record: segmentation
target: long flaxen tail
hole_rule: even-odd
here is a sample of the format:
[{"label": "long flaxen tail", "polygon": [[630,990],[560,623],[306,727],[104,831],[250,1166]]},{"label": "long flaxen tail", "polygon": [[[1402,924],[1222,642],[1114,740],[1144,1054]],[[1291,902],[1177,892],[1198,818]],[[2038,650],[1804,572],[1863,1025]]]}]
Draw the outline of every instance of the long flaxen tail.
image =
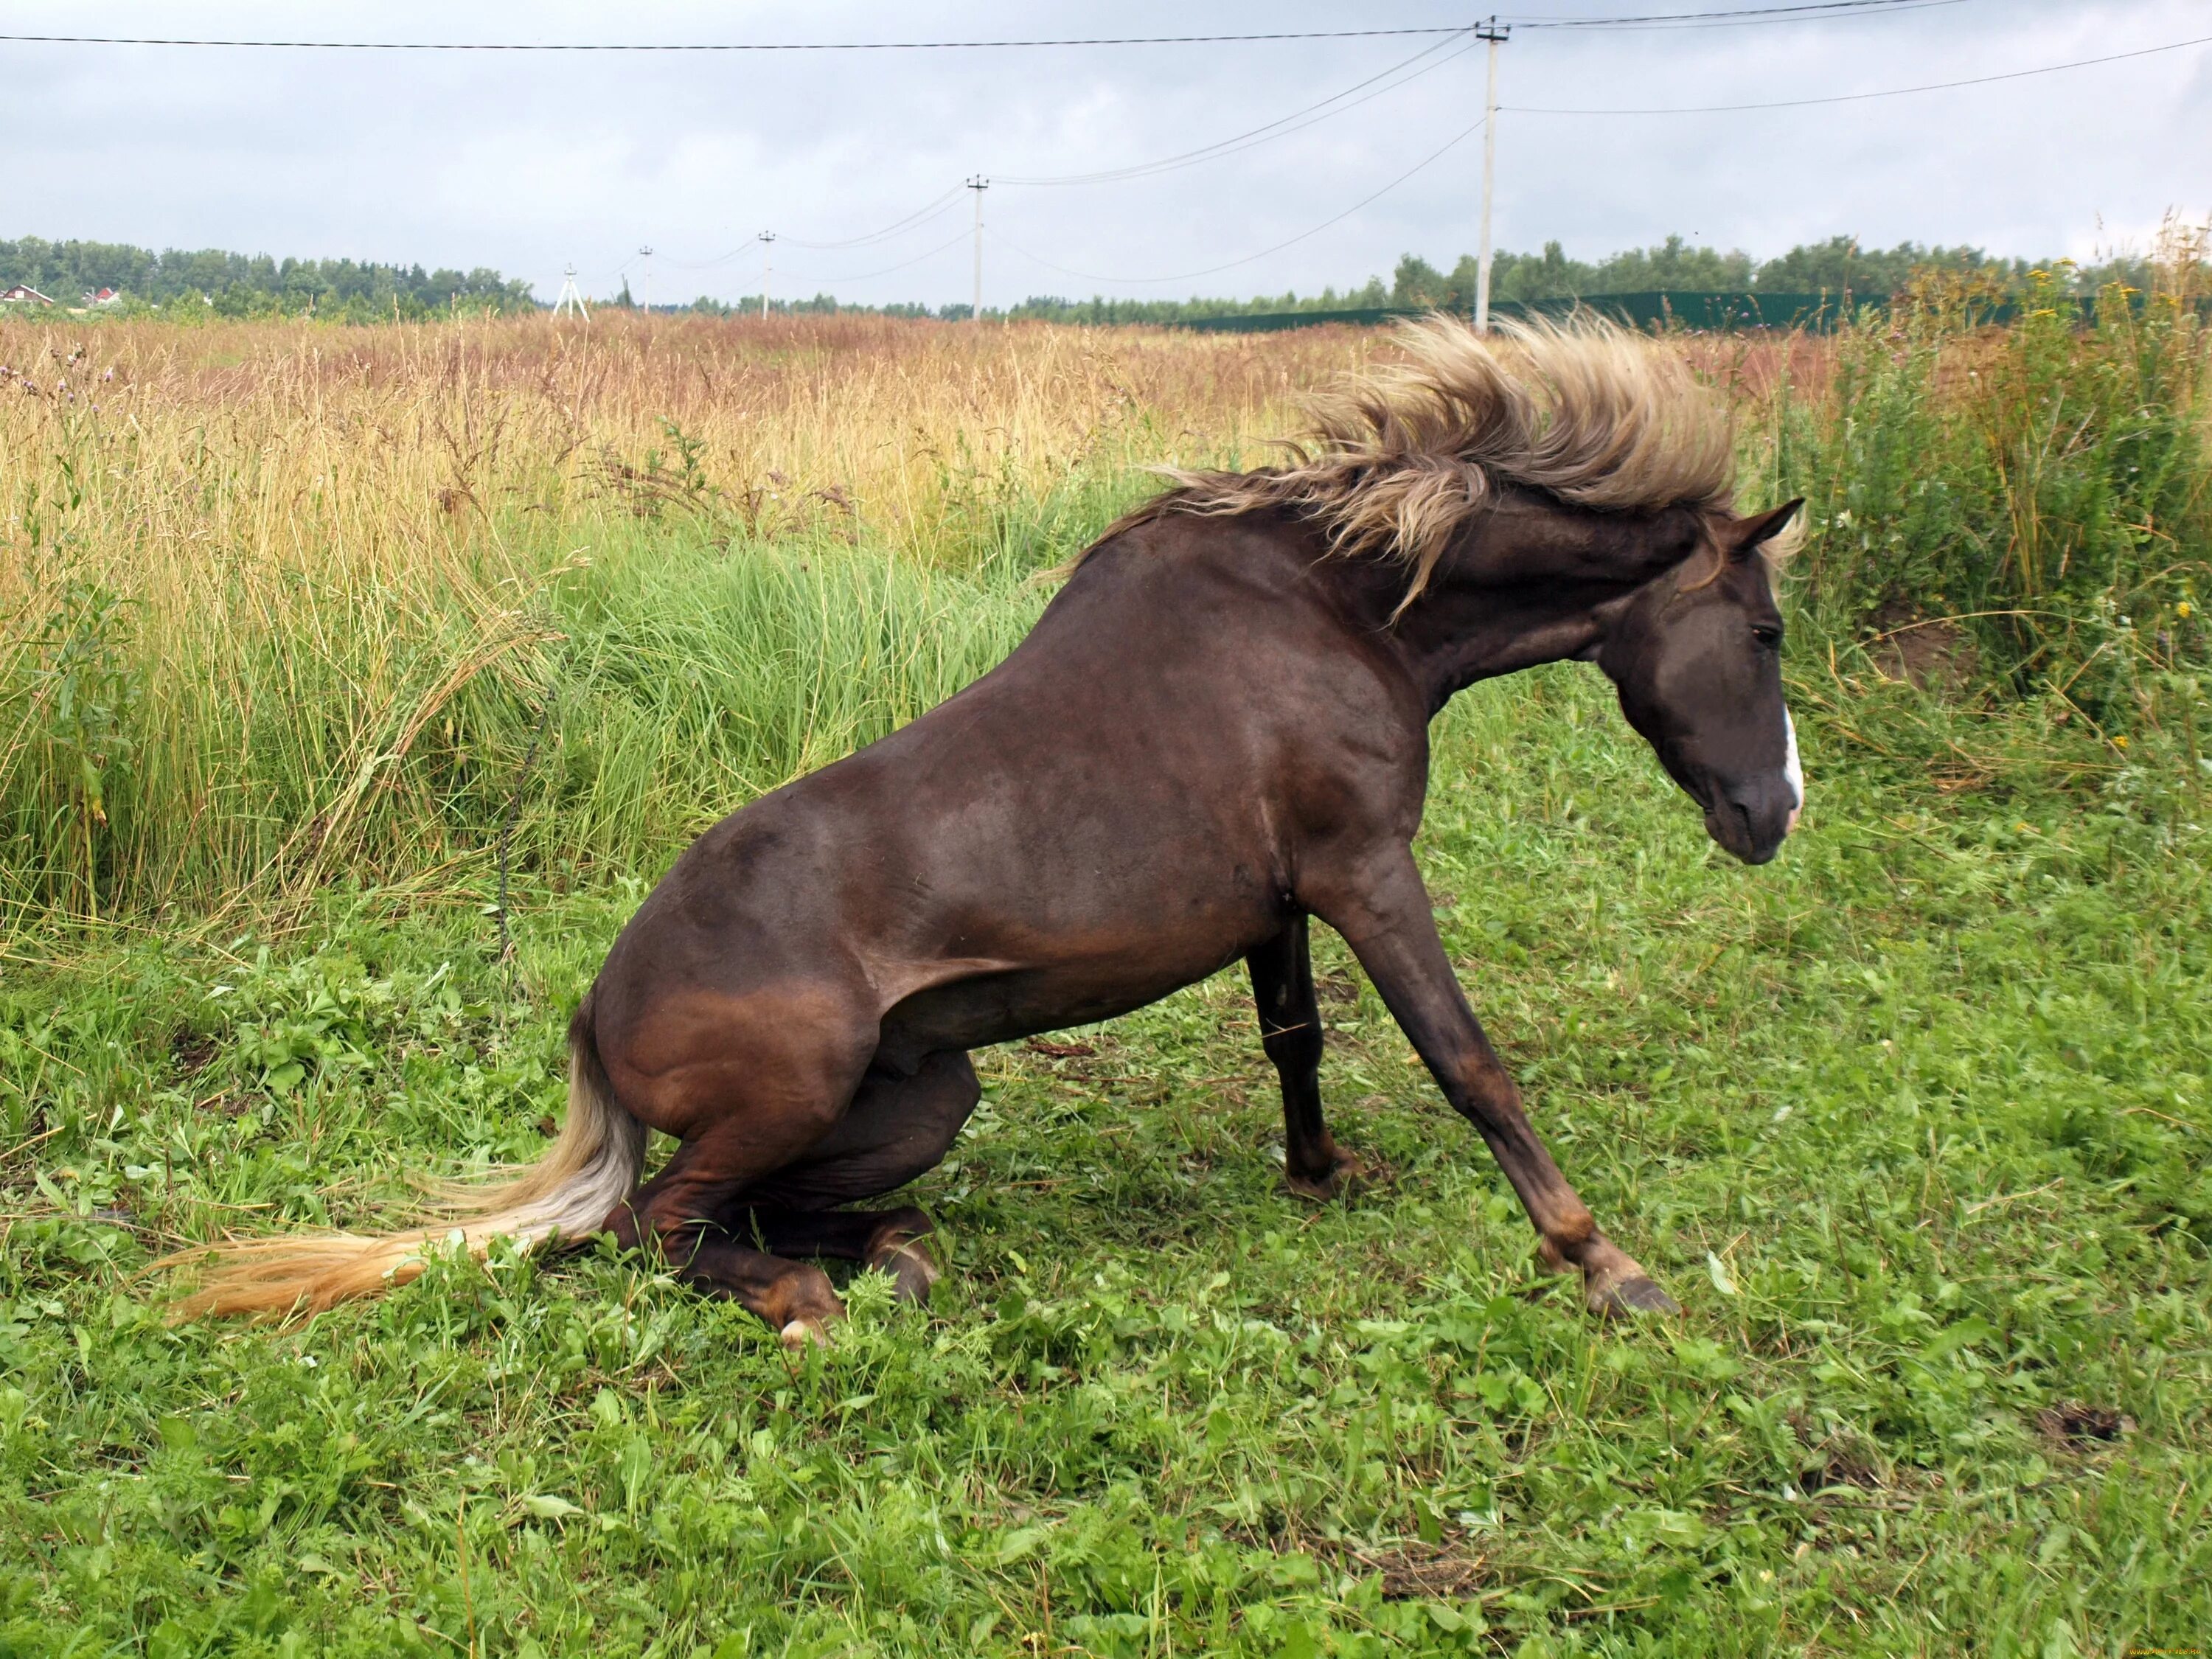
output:
[{"label": "long flaxen tail", "polygon": [[570,1099],[562,1133],[544,1158],[512,1180],[446,1187],[436,1217],[383,1236],[342,1233],[231,1242],[180,1253],[157,1266],[207,1263],[210,1268],[197,1290],[174,1304],[178,1317],[237,1314],[281,1315],[323,1310],[345,1299],[373,1295],[420,1275],[425,1250],[459,1245],[481,1257],[494,1238],[504,1237],[527,1249],[556,1234],[573,1240],[595,1233],[613,1207],[635,1188],[644,1158],[646,1128],[616,1100],[592,1042],[588,995],[570,1026]]}]

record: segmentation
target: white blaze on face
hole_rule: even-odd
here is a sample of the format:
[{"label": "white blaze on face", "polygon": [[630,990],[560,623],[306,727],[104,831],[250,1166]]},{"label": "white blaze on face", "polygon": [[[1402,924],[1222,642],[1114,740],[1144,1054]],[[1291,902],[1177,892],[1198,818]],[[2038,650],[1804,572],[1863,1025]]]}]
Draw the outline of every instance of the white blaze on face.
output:
[{"label": "white blaze on face", "polygon": [[1788,819],[1784,835],[1794,831],[1801,817],[1805,799],[1804,781],[1793,723],[1785,707],[1784,716],[1786,745],[1784,774],[1793,793],[1795,802]]}]

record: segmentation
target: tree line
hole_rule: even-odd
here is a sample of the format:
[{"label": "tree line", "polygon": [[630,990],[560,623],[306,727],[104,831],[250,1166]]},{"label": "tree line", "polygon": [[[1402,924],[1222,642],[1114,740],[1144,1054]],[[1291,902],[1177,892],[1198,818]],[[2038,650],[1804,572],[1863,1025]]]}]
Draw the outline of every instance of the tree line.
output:
[{"label": "tree line", "polygon": [[[1891,248],[1864,248],[1848,234],[1797,246],[1762,263],[1744,252],[1693,246],[1674,234],[1658,246],[1626,250],[1592,263],[1570,258],[1558,240],[1547,241],[1539,253],[1501,252],[1493,256],[1491,295],[1498,301],[1534,301],[1660,291],[1852,295],[1882,299],[1903,289],[1915,272],[1935,269],[1977,278],[2005,290],[2022,287],[2034,270],[2065,270],[2074,290],[2093,295],[2108,282],[2123,282],[2147,289],[2151,280],[2148,258],[2121,258],[2093,266],[1993,256],[1978,248],[1902,242]],[[1401,258],[1390,281],[1374,276],[1363,287],[1257,296],[1247,301],[1204,298],[1175,301],[1033,297],[1012,308],[1011,315],[1094,323],[1170,323],[1212,316],[1397,307],[1473,308],[1478,273],[1476,256],[1466,253],[1446,271],[1417,253]]]},{"label": "tree line", "polygon": [[[483,266],[465,272],[348,259],[295,259],[208,250],[191,252],[35,237],[0,243],[0,287],[21,282],[66,305],[105,289],[117,291],[125,308],[198,309],[221,316],[309,315],[340,321],[418,319],[447,314],[453,307],[509,313],[543,307],[529,283]],[[1493,260],[1492,297],[1501,301],[1528,301],[1654,291],[1756,291],[1887,296],[1919,270],[1941,269],[2009,289],[2054,264],[1990,255],[1978,248],[1902,242],[1891,248],[1863,248],[1850,235],[1800,246],[1762,263],[1744,252],[1693,246],[1677,234],[1654,246],[1628,249],[1593,262],[1571,258],[1554,240],[1536,253],[1500,252]],[[1034,295],[986,315],[1091,324],[1163,324],[1222,316],[1395,307],[1473,307],[1478,273],[1474,255],[1463,255],[1448,270],[1407,252],[1387,283],[1380,275],[1343,290],[1164,300]],[[773,301],[769,309],[782,314],[848,312],[958,321],[971,315],[967,303],[855,305],[827,295]],[[2092,294],[2111,281],[2148,287],[2148,260],[2122,258],[2092,266],[2063,266],[2075,289]],[[724,316],[758,311],[758,295],[729,301],[703,295],[690,304],[653,307]],[[627,283],[610,305],[635,307]]]},{"label": "tree line", "polygon": [[415,319],[446,313],[453,305],[503,312],[526,311],[538,306],[528,283],[484,267],[462,272],[348,259],[284,259],[215,250],[159,252],[127,245],[30,238],[0,241],[0,287],[23,283],[60,304],[78,305],[85,295],[112,289],[126,308],[197,307],[225,316],[311,314],[343,321]]},{"label": "tree line", "polygon": [[[2148,258],[2120,258],[2094,265],[1993,256],[1978,248],[1902,242],[1891,248],[1864,248],[1848,234],[1797,246],[1762,263],[1744,252],[1693,246],[1677,234],[1654,246],[1626,250],[1595,262],[1571,258],[1555,240],[1537,253],[1501,252],[1493,258],[1492,294],[1499,301],[1530,301],[1650,292],[1758,292],[1886,297],[1903,289],[1913,273],[1937,270],[1976,278],[2002,292],[2022,288],[2033,272],[2059,270],[2073,290],[2091,295],[2112,281],[2148,289],[2151,276]],[[1167,324],[1217,317],[1287,313],[1440,307],[1469,311],[1476,300],[1477,260],[1464,254],[1446,271],[1417,253],[1401,257],[1389,281],[1377,276],[1356,287],[1237,297],[1199,295],[1180,300],[1033,295],[1004,309],[986,307],[987,316],[1088,324]],[[774,302],[770,310],[790,314],[863,311],[876,314],[964,319],[972,313],[969,304],[855,306],[823,295]],[[702,297],[688,309],[736,315],[759,309],[758,295],[732,302]]]}]

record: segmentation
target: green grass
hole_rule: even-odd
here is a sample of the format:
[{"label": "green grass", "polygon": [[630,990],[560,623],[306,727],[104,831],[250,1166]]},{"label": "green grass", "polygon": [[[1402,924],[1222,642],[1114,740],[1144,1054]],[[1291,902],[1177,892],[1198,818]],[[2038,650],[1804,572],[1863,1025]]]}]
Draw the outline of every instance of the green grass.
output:
[{"label": "green grass", "polygon": [[[0,924],[37,929],[83,917],[86,858],[100,872],[98,915],[210,914],[339,879],[434,884],[486,847],[526,784],[513,853],[526,865],[570,866],[581,856],[635,866],[720,816],[713,804],[750,797],[888,732],[983,672],[1016,644],[1049,592],[1031,580],[1055,511],[1047,501],[1033,526],[1011,525],[969,569],[935,567],[830,542],[779,546],[715,536],[708,527],[601,521],[571,560],[533,545],[541,574],[398,595],[373,586],[302,582],[297,605],[276,623],[220,637],[218,653],[158,663],[133,603],[98,587],[65,584],[38,626],[0,627]],[[98,817],[85,809],[83,777],[101,774]],[[1094,531],[1113,507],[1085,500]]]},{"label": "green grass", "polygon": [[[1334,939],[1321,939],[1333,1122],[1385,1176],[1349,1205],[1313,1208],[1279,1189],[1280,1119],[1237,975],[1084,1036],[1091,1054],[983,1054],[986,1101],[951,1160],[916,1188],[945,1229],[952,1268],[929,1311],[895,1309],[873,1275],[850,1285],[854,1319],[829,1351],[793,1359],[751,1317],[608,1256],[442,1265],[393,1296],[287,1328],[164,1325],[149,1253],[228,1227],[373,1221],[419,1176],[533,1153],[560,1104],[562,1022],[649,877],[717,805],[903,716],[994,653],[1040,596],[1014,585],[922,594],[884,574],[875,636],[791,623],[769,697],[719,682],[751,670],[715,634],[829,577],[788,564],[604,569],[566,604],[577,663],[539,793],[526,794],[514,979],[495,961],[481,830],[439,884],[326,884],[252,922],[17,937],[0,1011],[0,1655],[618,1655],[1990,1652],[2039,1655],[2201,1646],[2212,1626],[2212,1000],[2203,782],[2179,738],[2140,731],[2125,761],[2037,704],[1979,714],[1821,672],[1801,688],[1813,813],[1779,863],[1747,872],[1717,854],[1589,670],[1559,669],[1477,690],[1446,720],[1423,852],[1449,948],[1559,1158],[1603,1221],[1686,1304],[1680,1322],[1606,1329],[1532,1270],[1528,1226],[1474,1133],[1448,1110]],[[2042,1415],[2079,1406],[2129,1419],[2109,1441]],[[719,706],[786,711],[744,733],[711,723]],[[793,584],[752,612],[724,599],[752,581]]]},{"label": "green grass", "polygon": [[1867,316],[1834,337],[1826,386],[1810,400],[1788,384],[1759,407],[1751,469],[1764,483],[1753,500],[1804,494],[1812,535],[1799,576],[1829,630],[1846,637],[1917,617],[1948,617],[1978,647],[1981,672],[1990,682],[2066,700],[2093,719],[2122,718],[2161,696],[2175,671],[2201,671],[2212,648],[2202,615],[2212,537],[2212,466],[2208,466],[2208,416],[2212,415],[2212,331],[2169,300],[2132,311],[2118,290],[2106,294],[2095,328],[2080,329],[2057,294],[2061,276],[2037,272],[2031,300],[2016,326],[1980,332],[1967,325],[1963,289],[1936,276],[1887,317]]}]

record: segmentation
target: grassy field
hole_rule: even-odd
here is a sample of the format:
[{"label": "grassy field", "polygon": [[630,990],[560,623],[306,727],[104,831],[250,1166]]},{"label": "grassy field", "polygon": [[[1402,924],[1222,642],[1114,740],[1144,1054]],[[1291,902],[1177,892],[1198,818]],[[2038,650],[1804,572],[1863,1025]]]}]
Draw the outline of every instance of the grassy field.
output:
[{"label": "grassy field", "polygon": [[[562,1027],[617,927],[690,833],[752,793],[907,719],[996,659],[1048,595],[1043,572],[1142,489],[1139,460],[1253,458],[1297,387],[1376,347],[1350,334],[1227,342],[1036,330],[603,331],[591,347],[521,322],[465,330],[105,330],[87,339],[78,384],[137,386],[135,405],[0,391],[0,498],[11,502],[0,714],[0,1655],[667,1655],[2107,1652],[2204,1646],[2212,1618],[2212,919],[2199,654],[2207,556],[2199,380],[2118,337],[2039,365],[2047,341],[1846,339],[1807,357],[1715,356],[1745,407],[1747,487],[1808,489],[1820,519],[1790,669],[1813,794],[1806,828],[1765,870],[1728,862],[1585,669],[1553,669],[1468,693],[1444,720],[1423,854],[1448,945],[1561,1162],[1607,1224],[1686,1304],[1679,1322],[1603,1328],[1534,1271],[1518,1206],[1333,939],[1320,941],[1335,1127],[1380,1173],[1351,1203],[1316,1208],[1279,1189],[1280,1121],[1242,981],[1229,975],[1109,1027],[978,1056],[987,1099],[951,1159],[916,1189],[945,1230],[951,1269],[926,1313],[862,1275],[834,1346],[794,1358],[751,1318],[611,1257],[445,1264],[386,1299],[284,1328],[166,1325],[151,1256],[225,1231],[389,1215],[416,1178],[534,1154],[562,1103]],[[1901,569],[1929,611],[1979,610],[1961,580],[2041,583],[2036,635],[1946,623],[1921,690],[1853,617],[1893,601]],[[2026,483],[1989,381],[2041,373],[2092,413]],[[2139,560],[2087,586],[2047,545],[2098,546],[2110,522],[2136,525]],[[8,327],[8,363],[62,362],[73,343]],[[498,845],[510,817],[512,959],[500,957]],[[1943,528],[1987,510],[1988,561]],[[507,434],[469,470],[466,426]]]}]

